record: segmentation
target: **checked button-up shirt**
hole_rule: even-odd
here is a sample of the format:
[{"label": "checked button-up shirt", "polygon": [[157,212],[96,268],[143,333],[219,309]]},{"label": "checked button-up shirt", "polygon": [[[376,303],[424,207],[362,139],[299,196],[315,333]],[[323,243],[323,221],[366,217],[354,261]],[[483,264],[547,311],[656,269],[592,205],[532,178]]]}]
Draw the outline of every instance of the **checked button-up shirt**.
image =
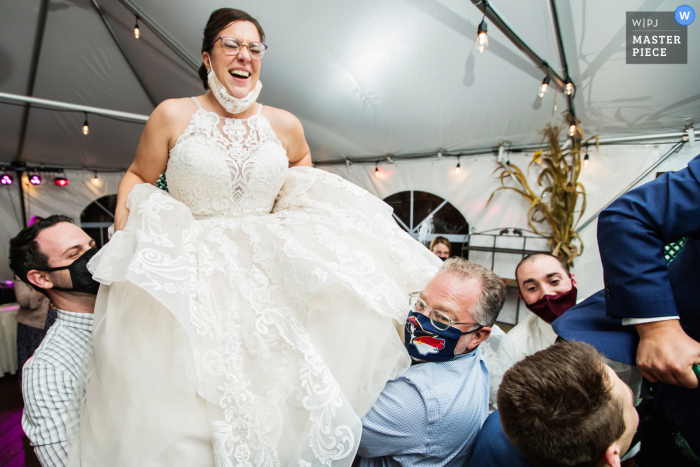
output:
[{"label": "checked button-up shirt", "polygon": [[91,352],[93,315],[86,313],[76,313],[58,310],[58,317],[32,358],[23,368],[22,377],[22,389],[25,406],[22,419],[22,426],[31,443],[43,467],[64,466],[67,460],[68,424],[78,420],[81,401],[85,384],[81,384],[81,368],[86,351]]},{"label": "checked button-up shirt", "polygon": [[480,429],[488,415],[489,391],[489,373],[479,348],[467,354],[462,354],[447,362],[422,363],[409,368],[403,376],[387,383],[384,389],[371,409],[362,419],[363,429],[358,453],[360,467],[393,467],[399,465],[406,467],[462,467],[468,464]]}]

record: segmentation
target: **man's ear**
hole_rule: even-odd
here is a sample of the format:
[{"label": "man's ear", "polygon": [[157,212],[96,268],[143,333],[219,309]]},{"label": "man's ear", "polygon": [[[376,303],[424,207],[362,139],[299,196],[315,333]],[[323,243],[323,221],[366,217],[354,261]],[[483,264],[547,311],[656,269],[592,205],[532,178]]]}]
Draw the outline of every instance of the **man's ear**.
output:
[{"label": "man's ear", "polygon": [[43,289],[49,289],[53,287],[52,281],[48,272],[35,270],[30,270],[27,274],[27,279],[29,283]]},{"label": "man's ear", "polygon": [[473,336],[469,343],[467,347],[468,351],[470,352],[475,349],[475,348],[489,337],[491,332],[491,327],[485,327],[473,333]]},{"label": "man's ear", "polygon": [[601,460],[601,464],[611,467],[621,467],[621,463],[620,459],[622,455],[618,446],[614,443],[605,450]]},{"label": "man's ear", "polygon": [[578,286],[577,281],[576,281],[574,273],[571,273],[570,276],[572,283],[572,285],[577,286]]}]

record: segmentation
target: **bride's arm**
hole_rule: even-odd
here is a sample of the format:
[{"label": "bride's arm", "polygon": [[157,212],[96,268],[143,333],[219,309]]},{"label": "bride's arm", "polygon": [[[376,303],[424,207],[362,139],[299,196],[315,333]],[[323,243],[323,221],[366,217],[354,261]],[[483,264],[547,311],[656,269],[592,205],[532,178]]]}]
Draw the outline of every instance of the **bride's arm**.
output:
[{"label": "bride's arm", "polygon": [[115,212],[114,227],[115,232],[124,228],[128,219],[129,211],[126,205],[127,197],[135,185],[143,183],[155,184],[166,169],[170,142],[173,131],[173,124],[177,124],[176,114],[181,105],[175,100],[166,100],[155,109],[149,118],[141,136],[135,159],[120,182],[117,197],[117,204]]},{"label": "bride's arm", "polygon": [[304,166],[312,166],[312,161],[309,147],[305,138],[302,124],[297,117],[287,111],[266,106],[263,110],[263,113],[270,122],[275,133],[286,150],[289,161],[289,167]]},{"label": "bride's arm", "polygon": [[287,119],[287,124],[285,130],[289,143],[287,150],[289,161],[289,167],[304,166],[312,166],[312,160],[309,147],[304,135],[303,127],[298,118],[291,114],[287,114],[291,117]]}]

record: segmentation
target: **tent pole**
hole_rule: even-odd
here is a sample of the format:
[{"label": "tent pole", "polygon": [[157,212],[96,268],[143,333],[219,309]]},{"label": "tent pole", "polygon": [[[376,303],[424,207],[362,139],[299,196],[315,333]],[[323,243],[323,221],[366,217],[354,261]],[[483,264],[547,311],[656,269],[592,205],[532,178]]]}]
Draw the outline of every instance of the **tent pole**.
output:
[{"label": "tent pole", "polygon": [[92,4],[100,16],[105,26],[108,30],[113,40],[119,49],[134,75],[144,91],[150,102],[154,108],[157,106],[156,101],[146,87],[141,77],[134,67],[121,42],[116,35],[111,25],[107,19],[101,7],[96,0],[92,0]]},{"label": "tent pole", "polygon": [[20,200],[20,204],[22,217],[22,230],[27,226],[27,217],[25,205],[24,191],[23,186],[22,179],[22,175],[24,171],[18,168],[14,171],[18,179],[18,184]]},{"label": "tent pole", "polygon": [[[687,135],[685,132],[675,132],[673,133],[667,133],[626,137],[601,139],[599,141],[599,145],[609,145],[629,143],[640,141],[646,141],[650,144],[661,139],[675,139],[675,141],[663,141],[668,144],[677,143],[677,139]],[[499,147],[484,147],[479,148],[456,150],[448,152],[442,151],[444,157],[460,157],[477,156],[497,154]],[[351,164],[373,164],[379,162],[387,162],[388,156],[381,159],[377,160],[376,156],[365,158],[354,158],[345,156],[344,159],[336,159],[324,161],[315,161],[314,163],[319,166],[326,165],[337,165],[346,164],[348,160]],[[391,156],[394,161],[402,161],[435,158],[435,152],[429,152],[427,153],[418,153],[399,155],[395,154]],[[542,144],[527,144],[510,146],[509,151],[514,151],[519,152],[537,150],[542,148]]]},{"label": "tent pole", "polygon": [[[38,68],[38,64],[41,52],[48,10],[49,0],[42,0],[39,7],[38,22],[33,47],[27,90],[27,95],[31,96],[33,95]],[[19,160],[23,151],[29,116],[30,106],[24,106],[18,146],[15,160]]]},{"label": "tent pole", "polygon": [[[566,81],[570,81],[567,62],[564,49],[561,33],[555,1],[556,0],[549,0],[551,11],[550,9],[556,37],[558,51],[560,58],[560,63],[562,67],[563,77]],[[576,88],[574,86],[574,93],[568,95],[565,93],[570,112],[575,116],[573,99]]]},{"label": "tent pole", "polygon": [[166,45],[181,59],[197,73],[201,64],[201,60],[191,56],[187,50],[178,43],[162,28],[148,15],[139,7],[130,0],[119,0],[120,3],[125,6],[130,13],[137,17]]},{"label": "tent pole", "polygon": [[557,87],[563,92],[565,92],[565,80],[560,76],[525,43],[503,20],[490,6],[485,0],[471,0],[476,7],[484,13],[485,17],[489,19],[510,41],[534,63],[537,68],[543,69]]},{"label": "tent pole", "polygon": [[57,109],[74,111],[84,113],[109,117],[114,117],[135,122],[146,122],[149,117],[145,115],[99,108],[81,105],[72,104],[58,101],[36,98],[32,97],[0,92],[0,99],[5,99],[15,101],[41,105]]}]

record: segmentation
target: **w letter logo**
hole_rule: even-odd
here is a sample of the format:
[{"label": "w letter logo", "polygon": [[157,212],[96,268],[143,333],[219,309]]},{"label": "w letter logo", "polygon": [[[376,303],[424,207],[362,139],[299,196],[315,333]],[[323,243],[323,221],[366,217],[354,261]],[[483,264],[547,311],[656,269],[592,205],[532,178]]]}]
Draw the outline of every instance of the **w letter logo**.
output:
[{"label": "w letter logo", "polygon": [[694,9],[687,5],[680,5],[675,11],[674,15],[676,22],[682,26],[688,26],[693,22],[695,18],[695,14]]}]

